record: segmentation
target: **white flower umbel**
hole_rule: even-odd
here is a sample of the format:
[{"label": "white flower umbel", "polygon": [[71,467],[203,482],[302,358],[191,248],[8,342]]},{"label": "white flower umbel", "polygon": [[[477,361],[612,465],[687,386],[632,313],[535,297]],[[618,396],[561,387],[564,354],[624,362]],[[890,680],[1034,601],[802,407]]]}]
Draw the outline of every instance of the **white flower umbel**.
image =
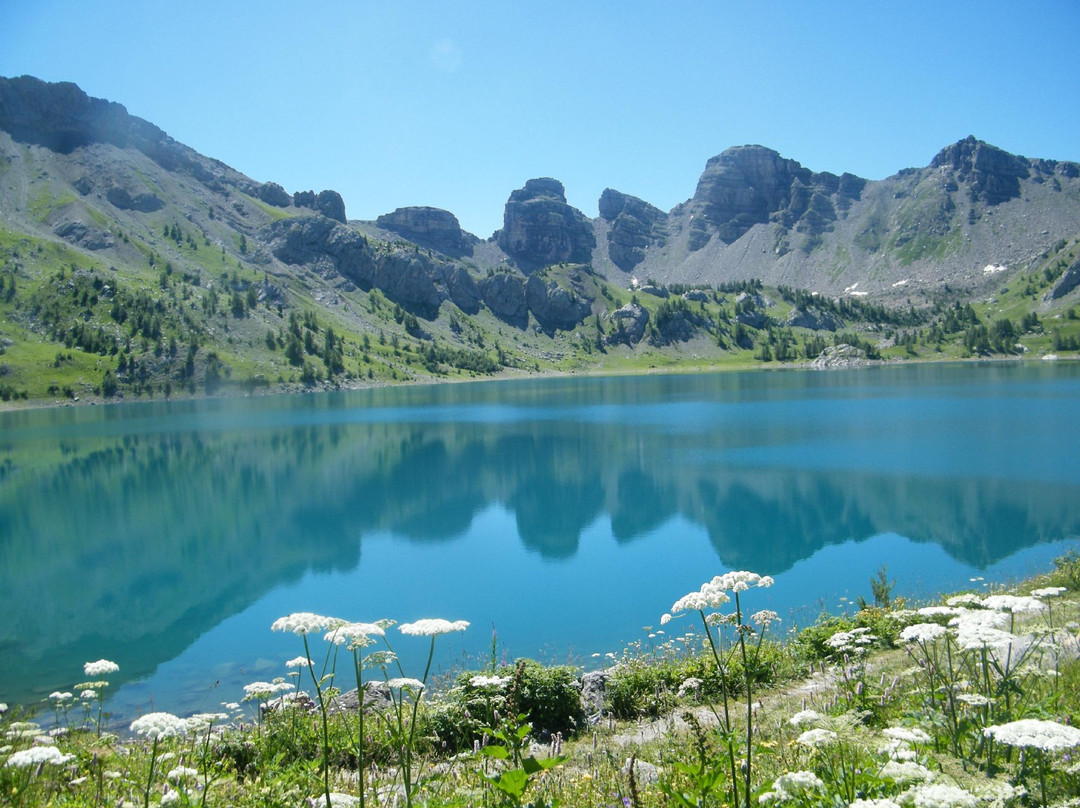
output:
[{"label": "white flower umbel", "polygon": [[1080,729],[1052,721],[1037,719],[1023,719],[1005,724],[985,727],[984,734],[1004,744],[1015,747],[1036,748],[1046,752],[1062,751],[1080,745]]},{"label": "white flower umbel", "polygon": [[322,631],[341,625],[346,621],[340,619],[324,616],[309,612],[297,612],[275,620],[270,629],[276,631],[289,632],[299,635],[305,635]]},{"label": "white flower umbel", "polygon": [[773,623],[779,623],[780,619],[777,613],[772,610],[761,610],[751,615],[750,620],[755,624],[762,627],[767,627]]},{"label": "white flower umbel", "polygon": [[945,602],[949,606],[957,607],[962,606],[969,606],[973,605],[977,606],[982,604],[982,597],[973,593],[964,593],[947,598]]},{"label": "white flower umbel", "polygon": [[392,689],[405,689],[417,692],[422,691],[425,687],[425,683],[415,678],[403,677],[390,678],[385,684]]},{"label": "white flower umbel", "polygon": [[70,692],[65,692],[55,691],[49,695],[49,699],[58,703],[62,703],[69,700],[73,699],[73,694]]},{"label": "white flower umbel", "polygon": [[831,730],[820,728],[814,728],[804,732],[796,739],[799,744],[813,748],[828,745],[834,742],[838,739],[837,733]]},{"label": "white flower umbel", "polygon": [[873,799],[858,799],[848,804],[850,808],[902,808],[898,803],[888,798],[875,798]]},{"label": "white flower umbel", "polygon": [[56,746],[37,746],[12,753],[4,765],[13,768],[22,768],[35,767],[42,764],[63,765],[74,759],[74,754],[63,754]]},{"label": "white flower umbel", "polygon": [[1048,598],[1058,597],[1067,591],[1067,587],[1046,587],[1034,590],[1030,593],[1034,597],[1045,599]]},{"label": "white flower umbel", "polygon": [[408,636],[431,636],[464,631],[469,627],[470,623],[464,620],[450,621],[439,618],[427,618],[408,623],[404,623],[399,626],[399,631]]},{"label": "white flower umbel", "polygon": [[1046,604],[1037,598],[1026,596],[1002,595],[994,595],[986,598],[981,602],[985,608],[1017,614],[1042,612],[1046,610]]},{"label": "white flower umbel", "polygon": [[510,681],[510,677],[478,675],[470,678],[469,683],[473,688],[502,688]]},{"label": "white flower umbel", "polygon": [[307,667],[309,664],[309,659],[305,656],[298,656],[285,662],[285,667],[290,668],[298,668]]},{"label": "white flower umbel", "polygon": [[385,636],[385,631],[379,624],[371,623],[354,622],[344,624],[333,629],[326,634],[324,640],[339,645],[346,645],[351,649],[358,649],[370,646],[376,642],[375,638]]},{"label": "white flower umbel", "polygon": [[141,737],[156,740],[160,738],[179,737],[186,734],[188,726],[186,721],[170,713],[164,712],[153,712],[136,719],[130,726],[130,730]]},{"label": "white flower umbel", "polygon": [[934,623],[920,623],[904,628],[900,635],[900,639],[906,642],[912,642],[927,643],[932,642],[947,633],[947,629],[942,625]]},{"label": "white flower umbel", "polygon": [[787,804],[797,799],[800,793],[812,790],[819,790],[824,788],[824,782],[814,773],[810,771],[795,771],[780,775],[773,783],[772,791],[764,793],[759,796],[759,802],[763,804],[775,801],[781,805]]},{"label": "white flower umbel", "polygon": [[916,727],[890,727],[883,730],[883,734],[890,739],[911,744],[925,744],[931,742],[931,737],[924,731]]},{"label": "white flower umbel", "polygon": [[84,673],[88,676],[101,676],[119,671],[119,666],[114,662],[105,659],[101,659],[97,661],[84,663]]},{"label": "white flower umbel", "polygon": [[909,803],[917,808],[974,808],[979,803],[979,798],[966,789],[944,783],[923,783],[906,792],[899,798],[902,803]]},{"label": "white flower umbel", "polygon": [[821,720],[822,716],[820,712],[810,709],[806,709],[798,712],[789,718],[788,723],[792,726],[798,727],[811,724]]},{"label": "white flower umbel", "polygon": [[914,782],[930,782],[934,777],[934,773],[915,761],[907,761],[889,760],[881,768],[878,776],[890,779],[899,784]]}]

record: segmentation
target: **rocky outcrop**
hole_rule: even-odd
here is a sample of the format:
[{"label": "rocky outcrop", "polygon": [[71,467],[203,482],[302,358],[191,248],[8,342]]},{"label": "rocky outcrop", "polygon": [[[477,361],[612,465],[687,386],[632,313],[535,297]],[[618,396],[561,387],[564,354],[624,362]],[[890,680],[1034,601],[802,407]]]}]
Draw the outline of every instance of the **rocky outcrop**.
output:
[{"label": "rocky outcrop", "polygon": [[557,263],[588,263],[596,243],[591,223],[581,212],[566,203],[564,188],[560,182],[551,178],[530,179],[523,188],[513,191],[504,209],[504,227],[494,235],[500,247],[521,269],[527,272]]},{"label": "rocky outcrop", "polygon": [[1080,285],[1080,260],[1077,260],[1065,271],[1054,287],[1050,295],[1051,299],[1058,299],[1068,294]]},{"label": "rocky outcrop", "polygon": [[784,322],[785,326],[806,328],[813,330],[821,330],[833,332],[842,325],[829,313],[809,307],[807,308],[796,308],[791,311]]},{"label": "rocky outcrop", "polygon": [[114,246],[114,238],[108,231],[97,228],[91,227],[80,221],[63,221],[56,224],[53,228],[54,234],[77,246],[94,251]]},{"label": "rocky outcrop", "polygon": [[614,328],[605,339],[606,344],[622,344],[633,345],[640,341],[644,335],[649,319],[649,312],[637,303],[629,303],[613,311],[610,316]]},{"label": "rocky outcrop", "polygon": [[107,200],[116,207],[123,210],[133,210],[146,213],[154,212],[164,207],[164,202],[154,194],[146,192],[132,196],[126,189],[119,187],[112,187],[106,194]]},{"label": "rocky outcrop", "polygon": [[484,302],[496,317],[516,327],[524,329],[528,322],[528,305],[526,301],[524,279],[520,276],[504,272],[497,272],[481,280],[479,285]]},{"label": "rocky outcrop", "polygon": [[292,202],[292,198],[281,185],[271,182],[267,182],[258,187],[257,195],[260,200],[275,207],[289,207]]},{"label": "rocky outcrop", "polygon": [[828,346],[811,364],[812,368],[822,369],[863,366],[870,363],[864,351],[851,345],[845,343],[835,346]]},{"label": "rocky outcrop", "polygon": [[993,206],[1020,196],[1020,180],[1028,177],[1030,173],[1030,163],[1027,159],[1011,154],[970,136],[944,149],[931,161],[931,168],[947,168],[955,174],[956,179],[968,186],[971,201],[983,200],[987,205]]},{"label": "rocky outcrop", "polygon": [[726,244],[732,243],[755,225],[775,222],[786,228],[816,236],[829,229],[838,216],[838,209],[845,210],[860,196],[866,181],[849,174],[814,173],[792,160],[783,158],[776,151],[757,145],[729,148],[708,161],[691,202],[691,249],[699,249],[714,233]]},{"label": "rocky outcrop", "polygon": [[525,294],[528,308],[544,331],[550,334],[557,330],[570,330],[584,320],[591,310],[590,303],[575,294],[552,282],[546,282],[536,275],[531,275],[525,285]]},{"label": "rocky outcrop", "polygon": [[292,197],[293,206],[307,208],[315,210],[328,218],[343,224],[347,223],[344,203],[342,197],[335,190],[324,190],[317,194],[313,191],[307,191],[295,192]]},{"label": "rocky outcrop", "polygon": [[646,250],[654,244],[663,245],[667,235],[666,223],[668,218],[665,213],[638,198],[607,188],[602,194],[599,201],[599,216],[610,224],[607,232],[608,252],[611,262],[627,273],[644,260]]},{"label": "rocky outcrop", "polygon": [[376,224],[381,228],[398,234],[412,242],[452,256],[459,257],[469,253],[476,239],[463,232],[456,217],[448,211],[432,207],[404,207],[378,217]]}]

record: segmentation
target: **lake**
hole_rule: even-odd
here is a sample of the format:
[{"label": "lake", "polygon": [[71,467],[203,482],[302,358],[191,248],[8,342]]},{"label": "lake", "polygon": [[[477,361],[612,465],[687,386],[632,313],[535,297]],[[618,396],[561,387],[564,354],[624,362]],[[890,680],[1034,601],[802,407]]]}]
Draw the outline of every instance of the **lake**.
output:
[{"label": "lake", "polygon": [[[357,620],[439,618],[470,620],[469,631],[439,638],[439,668],[485,665],[495,631],[498,656],[595,666],[629,642],[659,642],[647,636],[676,599],[724,570],[747,569],[775,577],[774,587],[749,593],[746,606],[779,611],[786,628],[808,624],[823,610],[848,611],[883,565],[899,594],[919,598],[1040,572],[1080,541],[1080,364],[1043,362],[889,366],[829,372],[787,370],[612,378],[557,378],[301,395],[51,409],[0,413],[0,702],[28,704],[83,680],[82,663],[104,657],[118,662],[107,707],[123,718],[154,708],[184,713],[239,699],[243,683],[287,674],[283,663],[303,651],[298,637],[270,632],[272,620],[297,610]],[[417,676],[428,644],[392,631],[409,675]]]}]

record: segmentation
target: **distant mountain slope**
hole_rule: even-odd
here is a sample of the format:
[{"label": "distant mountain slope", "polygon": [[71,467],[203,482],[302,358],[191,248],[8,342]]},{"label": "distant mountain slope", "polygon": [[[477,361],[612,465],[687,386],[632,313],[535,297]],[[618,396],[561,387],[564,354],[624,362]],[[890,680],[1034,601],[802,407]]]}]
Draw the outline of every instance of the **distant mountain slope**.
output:
[{"label": "distant mountain slope", "polygon": [[[1023,159],[969,137],[942,150],[927,168],[908,169],[882,181],[814,172],[764,146],[738,146],[708,160],[692,197],[669,212],[614,189],[604,190],[595,220],[568,204],[561,181],[534,177],[509,194],[502,228],[485,241],[462,230],[453,213],[429,207],[400,208],[370,221],[348,221],[345,200],[334,190],[287,190],[273,181],[260,182],[185,146],[116,103],[88,97],[76,85],[23,78],[0,79],[0,400],[196,394],[267,387],[285,390],[549,370],[620,369],[696,362],[719,363],[820,358],[828,332],[866,358],[905,347],[903,356],[920,356],[915,344],[959,352],[1014,351],[1022,335],[1038,350],[1070,350],[1074,320],[1067,317],[1080,293],[1080,168],[1074,163]],[[989,325],[975,310],[948,313],[945,307],[985,300],[994,290],[1009,297],[992,312],[1017,321],[991,339]],[[1039,315],[1061,319],[1052,343]]]}]

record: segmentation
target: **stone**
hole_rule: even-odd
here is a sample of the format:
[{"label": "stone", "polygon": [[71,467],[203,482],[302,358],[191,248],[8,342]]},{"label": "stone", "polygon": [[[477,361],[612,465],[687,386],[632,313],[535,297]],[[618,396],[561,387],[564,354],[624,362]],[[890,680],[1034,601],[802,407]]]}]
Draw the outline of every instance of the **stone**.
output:
[{"label": "stone", "polygon": [[969,187],[971,201],[982,200],[990,207],[1020,196],[1020,180],[1030,176],[1030,162],[1026,159],[1012,154],[970,136],[940,151],[931,162],[931,168],[942,168],[952,171],[960,181]]},{"label": "stone", "polygon": [[864,351],[851,345],[844,343],[839,345],[827,347],[810,365],[814,368],[821,369],[858,366],[870,363]]},{"label": "stone", "polygon": [[528,305],[526,301],[524,278],[519,275],[502,272],[496,272],[478,282],[484,302],[496,317],[516,327],[524,329],[528,322]]},{"label": "stone", "polygon": [[821,330],[835,332],[841,324],[829,312],[823,312],[811,307],[803,309],[797,308],[791,310],[784,322],[785,326],[806,328],[817,331]]},{"label": "stone", "polygon": [[557,330],[571,330],[587,317],[591,310],[589,302],[552,282],[546,282],[536,275],[531,275],[525,285],[525,295],[529,310],[545,332],[552,334]]},{"label": "stone", "polygon": [[692,302],[707,302],[711,299],[708,293],[702,290],[696,289],[691,289],[682,294],[683,299]]},{"label": "stone", "polygon": [[[364,706],[366,711],[383,711],[391,709],[393,705],[391,691],[385,682],[366,682],[364,686]],[[359,690],[354,688],[332,699],[328,707],[328,713],[353,713],[359,710]]]},{"label": "stone", "polygon": [[1054,287],[1050,295],[1051,299],[1059,299],[1074,290],[1080,283],[1080,260],[1077,260],[1065,271]]},{"label": "stone", "polygon": [[116,207],[123,210],[134,210],[146,213],[154,212],[164,207],[164,202],[154,194],[146,192],[133,196],[125,189],[120,187],[112,187],[106,194],[107,200]]},{"label": "stone", "polygon": [[607,236],[609,257],[614,264],[627,273],[644,260],[646,251],[650,246],[665,241],[667,234],[667,216],[662,211],[635,197],[608,188],[602,193],[598,205],[601,218],[609,222]]},{"label": "stone", "polygon": [[270,205],[277,207],[289,207],[292,202],[292,196],[288,194],[282,186],[276,183],[271,182],[267,182],[258,187],[257,195],[260,200]]},{"label": "stone", "polygon": [[523,270],[530,271],[558,263],[589,263],[596,244],[591,222],[578,210],[567,204],[562,183],[550,178],[530,179],[523,188],[513,191],[504,209],[504,227],[494,235],[501,249]]},{"label": "stone", "polygon": [[344,202],[340,194],[332,190],[324,190],[319,193],[315,199],[315,209],[327,217],[342,223],[346,223],[346,214]]},{"label": "stone", "polygon": [[659,287],[651,284],[647,284],[639,287],[637,291],[644,294],[664,299],[668,298],[670,293],[666,287]]},{"label": "stone", "polygon": [[56,235],[77,246],[93,251],[112,247],[115,243],[112,234],[105,230],[91,227],[80,221],[75,220],[58,222],[52,229]]},{"label": "stone", "polygon": [[630,345],[638,343],[644,335],[649,319],[649,312],[637,303],[628,303],[611,313],[610,318],[615,328],[607,336],[605,340],[608,344],[624,343]]},{"label": "stone", "polygon": [[376,224],[382,228],[398,234],[412,242],[446,254],[459,257],[470,252],[472,244],[476,241],[475,237],[470,238],[461,228],[456,217],[448,211],[432,207],[404,207],[378,217]]},{"label": "stone", "polygon": [[293,197],[293,205],[296,207],[302,207],[314,209],[316,197],[314,191],[308,191],[302,191],[294,192]]},{"label": "stone", "polygon": [[736,314],[736,321],[744,325],[757,329],[762,329],[768,327],[769,319],[765,314],[759,311],[751,309]]},{"label": "stone", "polygon": [[584,673],[581,678],[581,693],[582,705],[585,713],[593,723],[602,715],[606,707],[606,689],[608,680],[611,675],[610,671],[603,670]]}]

